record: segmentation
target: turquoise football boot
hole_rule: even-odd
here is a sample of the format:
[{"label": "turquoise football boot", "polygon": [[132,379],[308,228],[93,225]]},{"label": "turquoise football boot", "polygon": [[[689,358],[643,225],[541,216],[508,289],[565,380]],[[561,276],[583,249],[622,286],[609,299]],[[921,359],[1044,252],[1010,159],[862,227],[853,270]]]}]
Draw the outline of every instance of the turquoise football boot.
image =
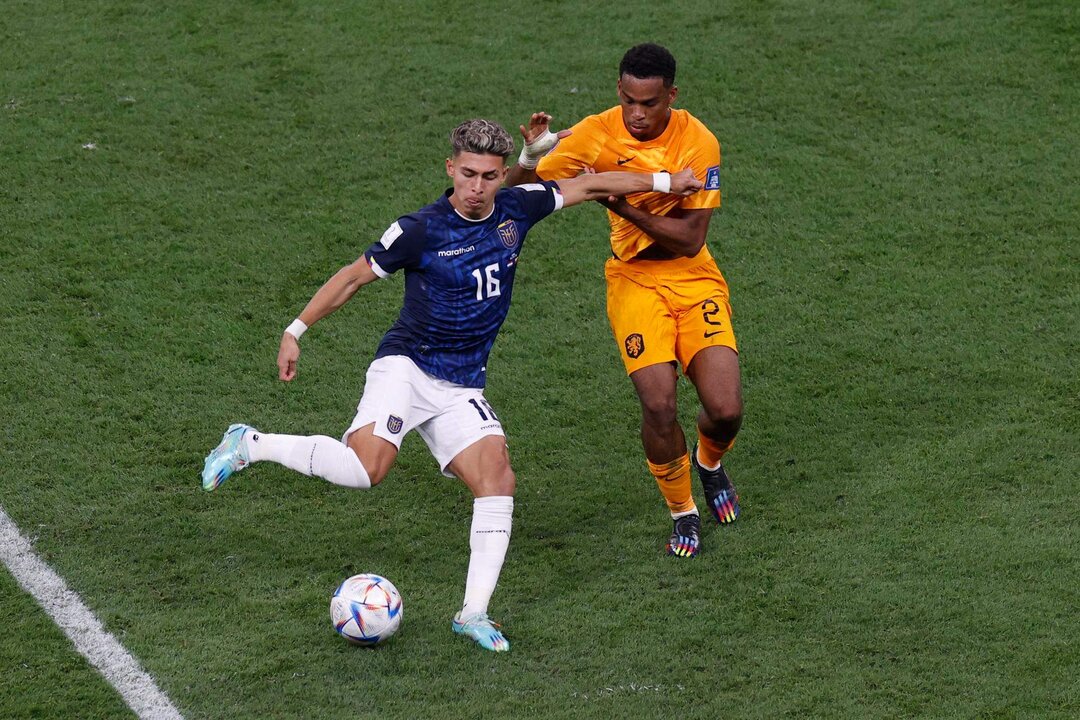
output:
[{"label": "turquoise football boot", "polygon": [[205,459],[202,475],[202,488],[207,491],[213,491],[223,483],[232,474],[247,467],[249,462],[243,440],[244,433],[249,430],[254,431],[250,426],[243,424],[232,424],[226,431],[221,442]]},{"label": "turquoise football boot", "polygon": [[485,649],[497,652],[510,651],[510,643],[501,632],[498,625],[489,619],[485,613],[477,613],[462,619],[459,612],[453,619],[452,628],[455,633],[465,635],[473,640]]}]

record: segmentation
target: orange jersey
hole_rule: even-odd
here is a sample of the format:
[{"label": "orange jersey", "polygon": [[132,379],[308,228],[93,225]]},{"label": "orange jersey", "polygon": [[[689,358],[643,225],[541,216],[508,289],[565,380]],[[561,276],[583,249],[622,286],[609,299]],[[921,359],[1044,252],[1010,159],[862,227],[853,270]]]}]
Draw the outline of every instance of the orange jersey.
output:
[{"label": "orange jersey", "polygon": [[[705,184],[702,190],[689,197],[658,193],[641,193],[627,196],[630,203],[654,215],[665,215],[677,207],[688,209],[717,208],[721,202],[719,168],[721,160],[719,142],[706,126],[685,110],[673,108],[665,131],[656,139],[645,141],[636,140],[624,126],[621,107],[617,106],[599,114],[587,117],[573,126],[571,135],[563,139],[537,166],[537,175],[544,180],[556,180],[577,176],[590,166],[597,171],[674,172],[690,167]],[[629,260],[653,244],[653,240],[633,223],[609,211],[612,251],[620,260]]]}]

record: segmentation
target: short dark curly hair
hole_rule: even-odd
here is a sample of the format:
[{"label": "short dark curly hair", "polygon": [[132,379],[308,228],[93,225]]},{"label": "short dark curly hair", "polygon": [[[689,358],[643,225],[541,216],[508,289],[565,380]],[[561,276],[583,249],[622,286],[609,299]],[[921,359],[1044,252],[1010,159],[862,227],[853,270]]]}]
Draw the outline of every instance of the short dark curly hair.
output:
[{"label": "short dark curly hair", "polygon": [[645,43],[634,46],[626,52],[620,63],[619,70],[620,78],[624,73],[640,79],[655,77],[662,77],[665,87],[674,85],[676,70],[676,61],[673,55],[664,47],[653,43]]}]

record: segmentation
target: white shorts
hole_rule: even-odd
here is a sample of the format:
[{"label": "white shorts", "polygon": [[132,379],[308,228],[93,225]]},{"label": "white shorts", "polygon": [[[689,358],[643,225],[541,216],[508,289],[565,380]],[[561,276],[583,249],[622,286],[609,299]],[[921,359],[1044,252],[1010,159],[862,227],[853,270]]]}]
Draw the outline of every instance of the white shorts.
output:
[{"label": "white shorts", "polygon": [[374,435],[393,443],[399,450],[404,436],[414,428],[420,434],[445,475],[455,477],[446,468],[458,454],[487,435],[504,436],[503,427],[480,389],[466,387],[431,376],[419,369],[409,357],[395,355],[374,359],[367,372],[364,391],[351,424],[342,437],[342,442],[347,443],[349,434],[374,422]]}]

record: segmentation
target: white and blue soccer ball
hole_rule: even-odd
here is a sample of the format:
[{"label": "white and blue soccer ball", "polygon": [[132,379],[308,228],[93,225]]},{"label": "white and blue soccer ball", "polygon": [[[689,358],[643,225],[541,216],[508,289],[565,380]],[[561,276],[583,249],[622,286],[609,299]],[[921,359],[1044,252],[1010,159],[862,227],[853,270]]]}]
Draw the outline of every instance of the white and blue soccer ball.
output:
[{"label": "white and blue soccer ball", "polygon": [[336,632],[350,642],[359,645],[374,646],[390,638],[400,627],[403,614],[403,602],[399,591],[388,579],[375,574],[365,573],[352,576],[342,582],[332,595],[330,606],[331,619]]}]

